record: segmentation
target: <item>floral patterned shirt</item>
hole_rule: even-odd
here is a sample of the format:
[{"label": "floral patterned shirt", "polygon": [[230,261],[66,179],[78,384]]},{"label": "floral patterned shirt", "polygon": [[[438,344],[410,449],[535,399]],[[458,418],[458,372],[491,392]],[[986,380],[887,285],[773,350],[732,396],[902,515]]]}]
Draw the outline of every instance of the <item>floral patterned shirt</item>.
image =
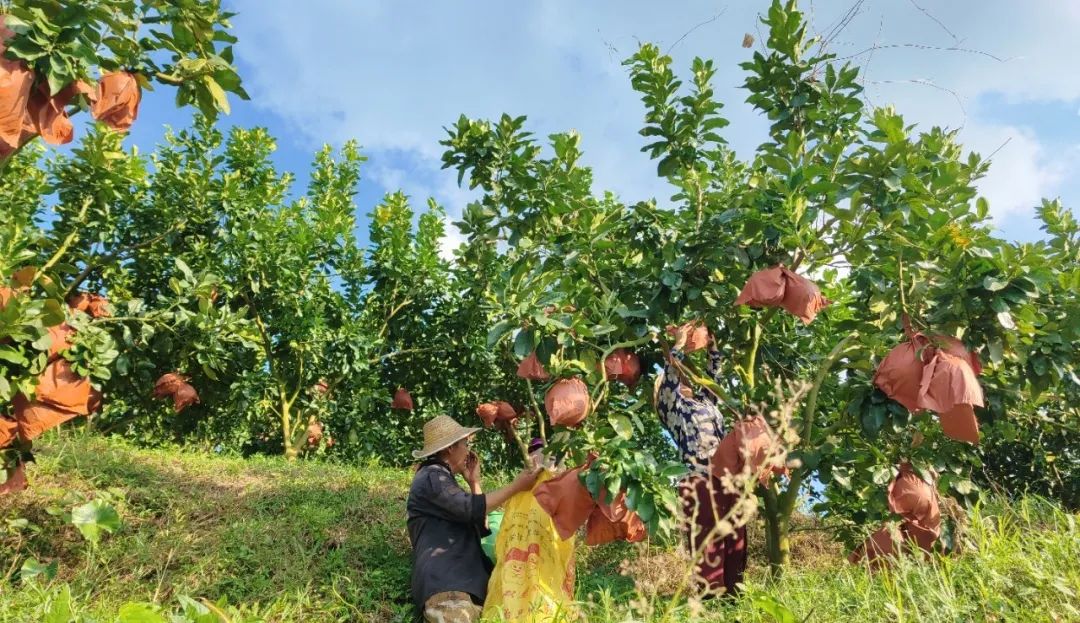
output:
[{"label": "floral patterned shirt", "polygon": [[[665,365],[664,374],[658,396],[658,410],[662,424],[675,441],[684,462],[694,472],[704,472],[716,448],[724,435],[724,424],[716,396],[703,388],[696,388],[691,397],[683,396],[679,390],[681,382],[676,368],[669,362]],[[708,374],[719,383],[720,363],[720,352],[710,345],[708,353]],[[685,354],[677,349],[671,349],[672,356],[680,361],[685,361]]]}]

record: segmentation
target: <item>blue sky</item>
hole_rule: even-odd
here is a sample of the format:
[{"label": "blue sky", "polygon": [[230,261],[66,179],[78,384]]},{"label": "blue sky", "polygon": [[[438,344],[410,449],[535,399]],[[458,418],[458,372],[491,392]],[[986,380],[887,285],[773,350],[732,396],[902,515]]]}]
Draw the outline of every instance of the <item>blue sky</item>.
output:
[{"label": "blue sky", "polygon": [[[688,1],[660,4],[641,0],[435,3],[404,0],[226,0],[236,16],[237,60],[252,102],[236,102],[222,125],[266,126],[279,141],[278,165],[304,181],[313,153],[323,144],[358,139],[368,157],[357,205],[362,220],[384,193],[402,188],[419,208],[432,195],[455,217],[472,195],[456,186],[456,175],[439,169],[441,129],[461,115],[492,118],[504,112],[529,116],[531,128],[540,136],[573,128],[582,133],[586,163],[594,167],[598,191],[610,188],[627,201],[671,195],[640,148],[642,108],[620,63],[644,40],[669,49],[682,76],[694,56],[713,58],[717,64],[716,90],[732,123],[724,132],[738,153],[747,157],[764,138],[766,123],[744,103],[739,65],[751,52],[740,47],[745,32],[760,38],[756,15],[768,7],[766,0]],[[859,7],[849,25],[833,40],[832,51],[863,66],[869,103],[895,105],[909,122],[959,128],[962,142],[985,156],[998,149],[989,175],[980,185],[1003,236],[1026,240],[1039,236],[1032,210],[1042,196],[1059,197],[1074,210],[1080,199],[1080,73],[1074,67],[1080,52],[1080,2],[1069,0],[1010,1],[931,0],[802,1],[817,32],[828,33],[851,6]],[[145,96],[140,118],[127,141],[147,153],[162,138],[164,125],[187,126],[193,111],[174,109],[171,91],[161,88]],[[461,239],[452,227],[445,242],[448,250]]]}]

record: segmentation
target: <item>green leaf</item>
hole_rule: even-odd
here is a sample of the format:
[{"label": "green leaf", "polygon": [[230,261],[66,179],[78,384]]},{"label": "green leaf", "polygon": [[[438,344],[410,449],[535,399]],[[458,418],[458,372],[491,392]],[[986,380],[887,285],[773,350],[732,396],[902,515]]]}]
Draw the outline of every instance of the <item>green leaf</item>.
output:
[{"label": "green leaf", "polygon": [[202,79],[212,97],[216,108],[226,114],[230,114],[230,107],[226,93],[214,78],[210,76],[206,76]]},{"label": "green leaf", "polygon": [[622,477],[615,477],[606,482],[606,485],[604,489],[605,496],[603,499],[610,501],[616,498],[621,490],[622,484]]},{"label": "green leaf", "polygon": [[639,498],[642,491],[640,483],[635,482],[631,482],[627,488],[626,502],[627,506],[631,511],[636,510]]},{"label": "green leaf", "polygon": [[521,330],[518,334],[514,342],[513,348],[515,355],[519,358],[525,358],[535,349],[534,330],[530,328]]},{"label": "green leaf", "polygon": [[70,623],[73,617],[71,606],[71,600],[70,587],[65,583],[58,592],[50,598],[49,602],[42,619],[42,623]]},{"label": "green leaf", "polygon": [[133,602],[129,602],[120,607],[118,618],[119,623],[168,623],[164,616],[158,613],[152,604]]},{"label": "green leaf", "polygon": [[669,155],[659,162],[657,168],[657,172],[660,177],[669,177],[673,175],[678,171],[679,165],[678,158],[673,155]]},{"label": "green leaf", "polygon": [[716,224],[721,225],[725,224],[735,219],[742,211],[738,208],[730,208],[713,219]]},{"label": "green leaf", "polygon": [[1008,286],[1008,282],[993,276],[989,276],[983,279],[983,287],[987,290],[993,292],[1001,290]]},{"label": "green leaf", "polygon": [[120,519],[116,510],[110,505],[99,499],[95,499],[89,503],[73,508],[71,522],[89,542],[95,543],[99,541],[102,532],[114,533],[120,526]]},{"label": "green leaf", "polygon": [[548,336],[540,340],[536,348],[537,357],[541,364],[546,366],[549,365],[551,357],[556,350],[558,345],[556,340],[554,337]]},{"label": "green leaf", "polygon": [[180,595],[177,599],[183,610],[183,615],[193,623],[229,623],[224,618],[220,617],[212,611],[204,604],[184,595]]},{"label": "green leaf", "polygon": [[797,619],[793,611],[779,602],[776,597],[770,595],[760,594],[754,596],[753,601],[754,608],[770,616],[775,623],[796,623]]},{"label": "green leaf", "polygon": [[29,363],[25,356],[21,353],[7,346],[0,346],[0,359],[19,366],[25,366]]},{"label": "green leaf", "polygon": [[48,73],[47,80],[50,90],[50,95],[55,95],[61,91],[64,87],[72,81],[73,77],[70,72],[70,67],[55,68],[55,64],[53,70]]},{"label": "green leaf", "polygon": [[195,277],[192,270],[190,268],[181,258],[177,257],[174,260],[174,261],[177,268],[184,276],[186,280],[191,281],[195,281]]},{"label": "green leaf", "polygon": [[832,480],[845,489],[851,489],[851,476],[847,469],[835,468],[832,471]]},{"label": "green leaf", "polygon": [[47,565],[41,563],[33,558],[28,558],[23,564],[18,575],[21,582],[26,582],[38,576],[44,576],[44,579],[51,580],[56,576],[58,569],[58,562],[55,560]]},{"label": "green leaf", "polygon": [[504,320],[497,323],[489,331],[487,337],[487,347],[490,348],[494,347],[505,335],[511,331],[514,326],[513,322],[509,320]]},{"label": "green leaf", "polygon": [[599,499],[602,482],[601,474],[596,470],[594,469],[589,471],[585,479],[585,483],[586,487],[594,499]]},{"label": "green leaf", "polygon": [[65,313],[66,307],[58,301],[53,299],[49,299],[44,302],[44,313],[41,320],[44,326],[49,327],[57,326],[65,321],[66,317]]},{"label": "green leaf", "polygon": [[648,318],[648,309],[636,309],[632,310],[623,305],[620,305],[613,311],[622,318]]},{"label": "green leaf", "polygon": [[889,466],[878,466],[872,470],[872,481],[879,486],[884,487],[888,485],[893,478],[893,469]]},{"label": "green leaf", "polygon": [[1010,312],[1004,311],[997,314],[998,321],[1003,328],[1007,330],[1014,330],[1016,327],[1015,323]]},{"label": "green leaf", "polygon": [[637,508],[637,512],[641,520],[646,523],[650,522],[653,518],[656,510],[654,496],[652,493],[643,493]]},{"label": "green leaf", "polygon": [[668,464],[660,473],[661,478],[679,478],[686,474],[688,470],[686,466],[678,463]]},{"label": "green leaf", "polygon": [[891,426],[892,431],[898,433],[906,429],[910,422],[910,412],[906,409],[899,405],[892,404],[888,410],[890,414],[888,420]]},{"label": "green leaf", "polygon": [[203,362],[200,367],[206,376],[210,379],[214,381],[218,381],[218,376],[209,362]]},{"label": "green leaf", "polygon": [[661,274],[661,282],[670,288],[678,288],[682,283],[682,276],[681,274],[669,271],[663,271]]},{"label": "green leaf", "polygon": [[613,427],[617,435],[623,439],[629,441],[633,435],[633,427],[629,418],[624,415],[614,415],[609,417],[609,421]]},{"label": "green leaf", "polygon": [[885,424],[887,419],[888,410],[886,404],[877,404],[872,406],[862,415],[862,423],[864,431],[872,438],[877,436],[877,435]]}]

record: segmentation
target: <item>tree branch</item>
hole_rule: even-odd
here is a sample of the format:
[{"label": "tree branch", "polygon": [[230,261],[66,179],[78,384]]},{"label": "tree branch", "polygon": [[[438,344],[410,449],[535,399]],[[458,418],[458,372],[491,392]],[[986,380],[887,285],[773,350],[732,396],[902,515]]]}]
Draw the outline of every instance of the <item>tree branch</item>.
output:
[{"label": "tree branch", "polygon": [[[57,263],[61,260],[71,246],[79,236],[78,232],[74,230],[67,235],[64,241],[53,255],[34,275],[31,280],[31,284],[35,282]],[[76,220],[81,223],[85,216],[92,201],[91,197],[87,197],[84,201]]]},{"label": "tree branch", "polygon": [[540,408],[533,389],[532,382],[530,379],[526,379],[526,383],[530,401],[536,416],[540,438],[544,441],[545,445],[547,444],[546,430],[543,417],[544,415]]},{"label": "tree branch", "polygon": [[394,358],[402,355],[426,352],[435,352],[440,349],[434,348],[426,348],[420,348],[404,349],[378,356],[368,360],[369,364],[373,365],[385,360]]},{"label": "tree branch", "polygon": [[[858,336],[858,332],[853,332],[839,341],[829,354],[819,369],[809,392],[803,414],[803,430],[800,443],[805,444],[810,443],[819,392],[830,371],[843,354],[849,342]],[[781,512],[790,513],[802,484],[809,470],[804,466],[792,474],[788,488],[784,493],[781,499]]]},{"label": "tree branch", "polygon": [[391,310],[387,316],[382,329],[380,332],[380,337],[385,337],[389,329],[390,323],[394,316],[402,310],[406,306],[412,302],[412,298],[406,298],[405,300]]},{"label": "tree branch", "polygon": [[111,262],[126,253],[147,247],[161,240],[178,229],[180,225],[183,225],[187,221],[182,221],[177,223],[159,235],[151,239],[103,256],[100,256],[96,262],[92,263],[88,261],[86,266],[67,287],[64,292],[64,298],[70,295],[97,269],[107,263]]}]

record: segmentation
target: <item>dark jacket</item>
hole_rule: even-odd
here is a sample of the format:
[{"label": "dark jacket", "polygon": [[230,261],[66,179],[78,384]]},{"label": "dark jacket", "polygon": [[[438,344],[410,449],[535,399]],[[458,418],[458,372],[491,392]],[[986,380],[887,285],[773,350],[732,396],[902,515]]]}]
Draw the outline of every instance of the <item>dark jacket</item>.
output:
[{"label": "dark jacket", "polygon": [[423,464],[414,476],[407,502],[407,525],[413,550],[412,569],[412,598],[418,610],[422,611],[425,602],[434,594],[447,591],[460,591],[472,595],[477,603],[483,603],[493,565],[481,548],[481,538],[491,532],[485,527],[486,511],[486,498],[485,494],[473,495],[460,487],[448,465],[440,461],[432,460]]}]

